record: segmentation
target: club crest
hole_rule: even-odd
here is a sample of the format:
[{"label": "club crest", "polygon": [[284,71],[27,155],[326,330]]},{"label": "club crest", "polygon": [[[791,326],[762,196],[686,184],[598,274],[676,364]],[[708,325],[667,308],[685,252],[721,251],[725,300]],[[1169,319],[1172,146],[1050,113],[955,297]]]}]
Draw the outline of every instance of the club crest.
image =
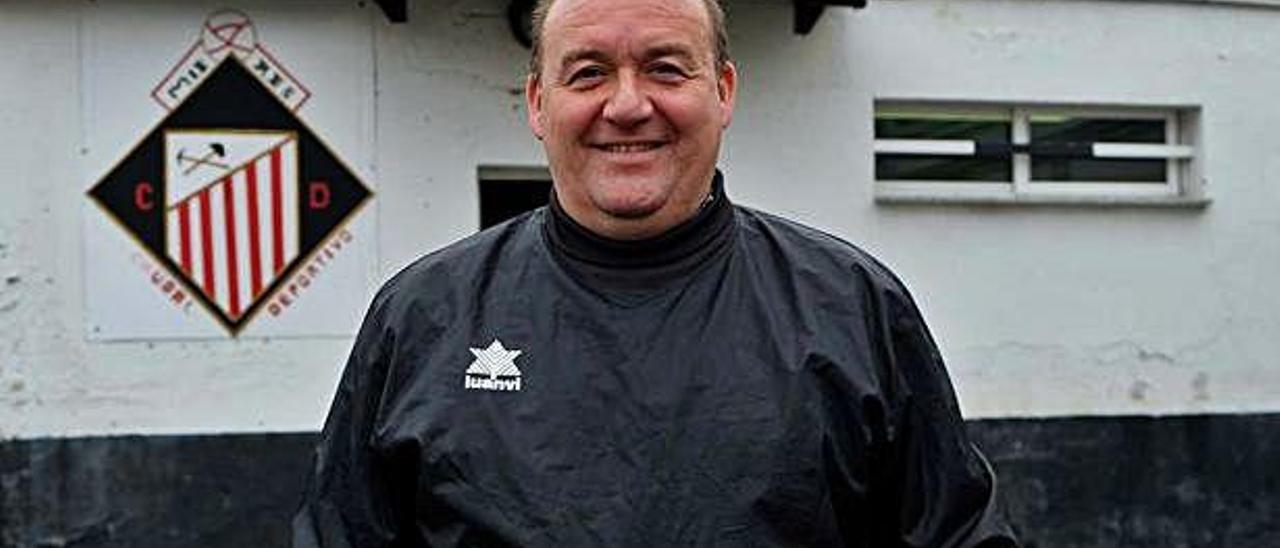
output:
[{"label": "club crest", "polygon": [[[304,267],[309,268],[308,258],[341,246],[350,236],[342,228],[373,194],[328,146],[295,115],[312,94],[263,46],[249,17],[239,11],[223,10],[211,14],[204,23],[198,40],[154,89],[150,96],[168,111],[160,122],[88,191],[88,196],[135,239],[161,267],[234,336]],[[288,296],[276,300],[288,303]]]}]

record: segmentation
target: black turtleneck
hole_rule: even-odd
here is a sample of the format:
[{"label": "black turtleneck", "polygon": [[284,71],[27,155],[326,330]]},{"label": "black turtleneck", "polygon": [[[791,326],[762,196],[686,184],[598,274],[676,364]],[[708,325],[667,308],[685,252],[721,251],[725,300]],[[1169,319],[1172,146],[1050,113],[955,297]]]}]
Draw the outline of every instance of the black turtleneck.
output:
[{"label": "black turtleneck", "polygon": [[564,211],[553,191],[549,204],[547,220],[544,225],[544,232],[553,256],[572,271],[585,275],[588,279],[640,289],[659,287],[665,282],[691,272],[728,249],[732,234],[734,210],[723,188],[723,177],[717,169],[712,182],[711,193],[694,217],[656,236],[637,240],[618,240],[596,234],[577,222]]},{"label": "black turtleneck", "polygon": [[689,220],[654,238],[631,242],[602,238],[574,222],[555,204],[486,230],[419,260],[389,281],[375,298],[354,346],[316,453],[314,475],[295,526],[295,546],[523,546],[534,548],[569,546],[1010,546],[988,468],[968,441],[939,353],[904,286],[875,259],[834,237],[758,211],[729,204],[717,174],[710,201]]}]

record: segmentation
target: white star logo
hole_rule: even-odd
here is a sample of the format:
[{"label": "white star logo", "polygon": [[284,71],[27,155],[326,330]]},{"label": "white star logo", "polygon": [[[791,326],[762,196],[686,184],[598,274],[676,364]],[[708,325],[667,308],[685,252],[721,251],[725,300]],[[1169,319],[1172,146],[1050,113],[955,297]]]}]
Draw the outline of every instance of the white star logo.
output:
[{"label": "white star logo", "polygon": [[486,348],[468,348],[475,358],[466,371],[466,375],[486,376],[495,381],[499,376],[512,377],[518,377],[522,374],[513,361],[523,352],[519,350],[509,350],[505,348],[501,341],[495,338],[493,342]]}]

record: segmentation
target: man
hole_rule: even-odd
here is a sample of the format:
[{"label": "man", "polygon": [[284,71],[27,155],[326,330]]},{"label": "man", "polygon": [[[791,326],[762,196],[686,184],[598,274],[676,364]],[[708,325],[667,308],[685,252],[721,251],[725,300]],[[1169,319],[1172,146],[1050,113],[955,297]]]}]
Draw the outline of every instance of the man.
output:
[{"label": "man", "polygon": [[1013,545],[994,511],[994,479],[967,440],[941,360],[907,292],[888,270],[856,248],[825,234],[730,203],[715,167],[722,132],[731,120],[738,74],[728,55],[722,13],[714,0],[559,0],[541,3],[535,15],[536,46],[526,88],[530,127],[545,146],[555,186],[551,205],[424,257],[393,278],[376,297],[359,334],[316,453],[314,477],[294,529],[299,546],[874,546],[959,547]]}]

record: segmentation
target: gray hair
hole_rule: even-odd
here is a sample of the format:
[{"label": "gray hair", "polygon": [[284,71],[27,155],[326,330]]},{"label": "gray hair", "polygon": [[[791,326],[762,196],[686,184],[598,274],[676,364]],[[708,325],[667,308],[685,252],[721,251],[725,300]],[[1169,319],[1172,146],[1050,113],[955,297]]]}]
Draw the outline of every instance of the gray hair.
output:
[{"label": "gray hair", "polygon": [[[719,0],[701,0],[707,11],[711,27],[712,45],[717,66],[721,66],[730,61],[728,36],[725,21],[725,16]],[[542,56],[542,36],[547,15],[552,5],[555,0],[537,0],[536,4],[532,11],[530,36],[532,45],[528,70],[535,78],[540,75]]]}]

